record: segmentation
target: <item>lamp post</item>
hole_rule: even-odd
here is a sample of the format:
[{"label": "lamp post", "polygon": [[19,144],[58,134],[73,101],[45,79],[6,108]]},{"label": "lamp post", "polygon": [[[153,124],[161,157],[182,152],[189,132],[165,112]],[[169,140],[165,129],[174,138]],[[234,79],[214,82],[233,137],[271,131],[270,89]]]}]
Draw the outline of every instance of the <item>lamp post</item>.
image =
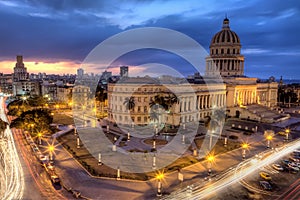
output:
[{"label": "lamp post", "polygon": [[162,173],[160,173],[156,175],[156,179],[158,180],[157,188],[157,192],[156,196],[158,197],[162,196],[162,184],[161,180],[164,178],[164,174]]},{"label": "lamp post", "polygon": [[33,133],[34,124],[30,124],[31,130],[32,135]]},{"label": "lamp post", "polygon": [[246,151],[249,147],[249,144],[245,143],[243,143],[242,146],[242,159],[244,160],[246,156]]},{"label": "lamp post", "polygon": [[48,148],[50,159],[50,161],[53,161],[53,155],[55,148],[53,145],[49,145]]},{"label": "lamp post", "polygon": [[127,141],[130,141],[130,132],[128,132],[127,135]]},{"label": "lamp post", "polygon": [[156,141],[157,140],[153,139],[153,148],[155,151],[156,147]]},{"label": "lamp post", "polygon": [[39,145],[43,144],[42,143],[41,139],[42,135],[43,134],[39,132],[37,136],[38,136]]},{"label": "lamp post", "polygon": [[212,154],[211,154],[207,156],[208,166],[208,175],[210,176],[212,172],[212,165],[215,160],[215,156]]},{"label": "lamp post", "polygon": [[269,135],[266,137],[267,141],[267,148],[270,148],[270,143],[273,138],[271,135]]},{"label": "lamp post", "polygon": [[152,162],[152,169],[156,169],[156,155],[154,154]]},{"label": "lamp post", "polygon": [[120,168],[118,166],[117,171],[117,180],[120,180],[121,179],[120,172]]},{"label": "lamp post", "polygon": [[77,147],[79,150],[80,146],[80,138],[78,136],[76,140],[77,140]]},{"label": "lamp post", "polygon": [[98,165],[102,165],[102,156],[100,152],[98,155]]},{"label": "lamp post", "polygon": [[290,130],[288,127],[285,131],[286,135],[286,140],[288,141],[289,140],[289,136]]}]

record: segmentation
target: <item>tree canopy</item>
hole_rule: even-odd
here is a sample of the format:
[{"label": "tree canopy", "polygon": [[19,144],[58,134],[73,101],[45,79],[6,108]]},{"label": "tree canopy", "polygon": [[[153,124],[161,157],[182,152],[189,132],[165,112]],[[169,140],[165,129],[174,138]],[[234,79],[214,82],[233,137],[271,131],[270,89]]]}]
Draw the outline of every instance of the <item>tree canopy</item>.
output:
[{"label": "tree canopy", "polygon": [[51,115],[49,110],[45,109],[36,109],[32,110],[29,110],[24,112],[18,117],[11,122],[10,127],[13,128],[20,128],[28,130],[34,135],[38,133],[44,133],[51,132],[50,126],[51,122],[52,124],[53,118]]}]

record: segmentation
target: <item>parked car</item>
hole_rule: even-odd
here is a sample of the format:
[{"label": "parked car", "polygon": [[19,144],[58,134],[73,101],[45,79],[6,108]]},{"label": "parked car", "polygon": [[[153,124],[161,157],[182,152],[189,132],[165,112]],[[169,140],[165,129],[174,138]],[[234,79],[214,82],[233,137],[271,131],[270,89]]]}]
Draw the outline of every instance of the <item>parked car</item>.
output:
[{"label": "parked car", "polygon": [[279,135],[286,136],[286,132],[282,131],[279,131],[277,134]]},{"label": "parked car", "polygon": [[264,172],[260,172],[259,174],[261,175],[259,176],[265,180],[268,180],[269,181],[273,179],[271,177],[268,173]]},{"label": "parked car", "polygon": [[272,190],[272,187],[270,183],[266,181],[259,181],[260,186],[265,190],[269,190],[268,191]]},{"label": "parked car", "polygon": [[289,160],[293,162],[298,163],[299,161],[300,160],[293,157],[289,157]]},{"label": "parked car", "polygon": [[298,166],[294,163],[289,163],[288,166],[289,168],[297,172],[299,171],[299,170]]},{"label": "parked car", "polygon": [[282,160],[282,163],[287,166],[290,162],[289,160]]},{"label": "parked car", "polygon": [[272,167],[277,170],[280,171],[284,171],[284,168],[279,164],[273,164]]},{"label": "parked car", "polygon": [[57,184],[55,183],[60,183],[60,180],[58,176],[56,175],[51,175],[51,179],[52,183]]}]

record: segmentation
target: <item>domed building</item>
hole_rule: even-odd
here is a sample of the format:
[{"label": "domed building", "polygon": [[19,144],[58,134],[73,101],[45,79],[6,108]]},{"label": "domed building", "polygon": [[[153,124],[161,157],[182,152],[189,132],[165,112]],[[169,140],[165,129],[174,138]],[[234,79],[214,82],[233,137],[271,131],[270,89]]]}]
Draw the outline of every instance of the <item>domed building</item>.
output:
[{"label": "domed building", "polygon": [[223,77],[230,76],[244,76],[244,56],[240,54],[241,50],[240,38],[238,36],[234,31],[230,30],[229,19],[225,18],[223,22],[223,26],[221,31],[220,31],[214,35],[211,41],[210,48],[210,56],[206,58],[206,76],[214,76],[219,74]]},{"label": "domed building", "polygon": [[[223,21],[222,30],[215,34],[212,38],[210,46],[210,54],[206,59],[206,69],[205,76],[212,78],[217,76],[222,77],[226,86],[226,107],[229,115],[238,117],[264,121],[273,121],[274,118],[279,117],[278,113],[272,112],[269,108],[275,107],[277,104],[277,97],[278,83],[271,79],[265,82],[261,82],[256,78],[252,78],[244,76],[244,57],[241,53],[241,44],[239,36],[235,32],[230,29],[229,20],[227,17]],[[265,116],[267,112],[269,116]]]},{"label": "domed building", "polygon": [[[206,70],[205,75],[200,76],[198,72],[188,82],[179,78],[166,76],[158,78],[152,78],[148,76],[142,77],[124,77],[117,81],[108,83],[108,120],[114,123],[126,125],[138,125],[145,126],[151,124],[166,124],[178,126],[179,124],[205,120],[206,116],[211,116],[214,109],[219,109],[226,110],[226,115],[255,120],[263,122],[272,122],[280,120],[284,117],[286,117],[271,109],[277,105],[277,96],[278,84],[272,79],[263,83],[257,79],[244,76],[244,56],[242,55],[240,38],[235,32],[230,29],[229,23],[229,19],[225,18],[223,22],[222,30],[215,34],[211,40],[210,49],[210,54],[206,59]],[[166,98],[175,93],[179,101],[170,106],[171,109],[160,112],[157,119],[151,113],[153,101],[157,97]],[[129,110],[129,99],[132,105]]]}]

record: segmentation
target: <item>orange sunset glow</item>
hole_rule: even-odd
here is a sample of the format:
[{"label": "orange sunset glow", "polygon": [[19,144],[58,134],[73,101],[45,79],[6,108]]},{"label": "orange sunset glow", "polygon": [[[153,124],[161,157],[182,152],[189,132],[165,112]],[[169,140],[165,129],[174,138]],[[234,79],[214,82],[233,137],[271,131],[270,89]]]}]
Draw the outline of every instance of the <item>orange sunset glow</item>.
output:
[{"label": "orange sunset glow", "polygon": [[[72,61],[52,62],[46,62],[40,61],[42,62],[30,61],[26,62],[26,60],[24,63],[27,68],[28,73],[40,73],[38,72],[49,74],[76,74],[76,70],[80,67],[80,63],[70,62]],[[1,71],[1,72],[6,73],[13,73],[13,69],[15,65],[16,61],[15,60],[13,61],[0,61]]]}]

